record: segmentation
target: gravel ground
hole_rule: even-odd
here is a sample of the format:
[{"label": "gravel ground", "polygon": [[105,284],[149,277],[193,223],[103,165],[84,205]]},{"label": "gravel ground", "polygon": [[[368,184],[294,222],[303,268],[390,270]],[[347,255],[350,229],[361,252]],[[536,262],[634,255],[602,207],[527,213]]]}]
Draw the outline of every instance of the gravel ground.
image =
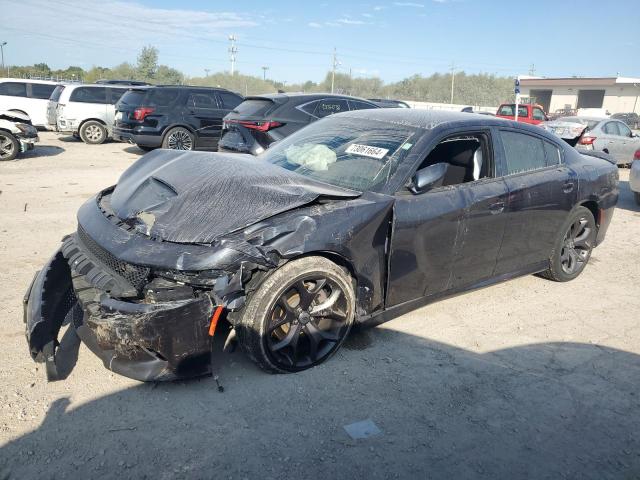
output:
[{"label": "gravel ground", "polygon": [[[456,478],[640,479],[640,261],[640,208],[634,204],[628,185],[628,170],[621,170],[621,198],[605,243],[595,251],[585,273],[572,283],[561,284],[530,276],[430,305],[376,328],[354,333],[342,350],[326,364],[301,374],[272,376],[259,371],[241,353],[225,354],[215,345],[215,363],[225,392],[219,393],[212,378],[161,384],[142,384],[111,373],[82,345],[76,367],[65,382],[46,383],[42,366],[31,362],[25,342],[21,299],[33,275],[56,249],[61,237],[75,228],[75,212],[84,200],[99,189],[114,183],[120,173],[143,153],[134,146],[112,143],[91,147],[69,138],[43,132],[37,149],[16,161],[0,164],[0,359],[0,479],[97,478],[137,479],[202,478]],[[382,433],[354,441],[342,427],[370,418]]]}]

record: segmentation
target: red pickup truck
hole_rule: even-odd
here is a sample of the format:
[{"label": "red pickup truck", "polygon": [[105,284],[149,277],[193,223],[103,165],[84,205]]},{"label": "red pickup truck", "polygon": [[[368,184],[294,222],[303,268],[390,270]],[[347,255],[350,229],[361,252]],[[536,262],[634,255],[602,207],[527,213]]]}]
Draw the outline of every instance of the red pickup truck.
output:
[{"label": "red pickup truck", "polygon": [[[532,104],[518,104],[518,117],[517,121],[520,122],[532,124],[539,124],[549,119],[540,105]],[[502,118],[513,120],[515,119],[515,104],[503,104],[498,108],[496,116]]]}]

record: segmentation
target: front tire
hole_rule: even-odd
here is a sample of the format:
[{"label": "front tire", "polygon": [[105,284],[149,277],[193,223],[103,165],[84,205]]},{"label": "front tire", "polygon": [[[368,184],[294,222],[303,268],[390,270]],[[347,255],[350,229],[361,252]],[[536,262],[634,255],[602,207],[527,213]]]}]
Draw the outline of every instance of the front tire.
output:
[{"label": "front tire", "polygon": [[162,143],[162,148],[177,150],[195,150],[195,136],[187,129],[183,127],[176,127],[169,130],[165,136]]},{"label": "front tire", "polygon": [[353,323],[355,314],[355,297],[353,280],[343,268],[323,257],[306,257],[289,262],[260,280],[255,290],[249,293],[247,303],[241,312],[236,327],[239,342],[243,349],[258,366],[271,373],[288,373],[302,371],[324,362],[336,352],[347,336]]},{"label": "front tire", "polygon": [[87,144],[95,145],[104,143],[107,137],[107,132],[103,124],[97,121],[87,121],[80,127],[79,134],[82,141]]},{"label": "front tire", "polygon": [[4,131],[0,131],[0,161],[9,161],[15,159],[20,150],[20,145],[17,139],[13,135],[9,133]]},{"label": "front tire", "polygon": [[586,207],[578,207],[569,217],[561,229],[551,254],[549,268],[542,274],[547,278],[555,281],[564,282],[575,279],[584,269],[590,258],[596,239],[597,229],[593,215]]}]

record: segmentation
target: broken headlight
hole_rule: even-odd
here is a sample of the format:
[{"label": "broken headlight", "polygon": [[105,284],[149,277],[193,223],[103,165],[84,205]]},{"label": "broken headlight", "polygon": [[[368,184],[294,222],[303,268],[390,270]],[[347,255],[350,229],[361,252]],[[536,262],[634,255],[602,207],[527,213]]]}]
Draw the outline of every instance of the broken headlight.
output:
[{"label": "broken headlight", "polygon": [[189,272],[169,270],[157,270],[153,273],[159,277],[170,279],[174,281],[194,286],[206,287],[210,287],[214,286],[218,278],[225,274],[225,272],[218,270],[209,270],[197,272]]},{"label": "broken headlight", "polygon": [[27,135],[37,135],[37,129],[31,125],[23,123],[16,123],[15,126],[20,130],[22,134]]}]

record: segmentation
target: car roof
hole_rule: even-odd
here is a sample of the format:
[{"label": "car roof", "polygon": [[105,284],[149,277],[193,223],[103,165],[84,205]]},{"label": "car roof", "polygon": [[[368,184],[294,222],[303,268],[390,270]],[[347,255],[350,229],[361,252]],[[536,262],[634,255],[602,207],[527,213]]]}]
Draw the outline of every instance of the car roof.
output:
[{"label": "car roof", "polygon": [[9,82],[15,82],[30,83],[39,84],[56,85],[60,85],[63,83],[61,82],[45,80],[40,80],[20,78],[0,78],[0,83]]},{"label": "car roof", "polygon": [[369,109],[357,110],[334,114],[330,118],[336,116],[343,118],[347,117],[380,121],[398,124],[404,124],[411,127],[430,130],[448,123],[460,125],[468,124],[475,126],[499,126],[512,128],[535,133],[550,138],[555,138],[538,126],[492,116],[455,111],[415,109],[382,108],[378,109]]},{"label": "car roof", "polygon": [[290,92],[289,92],[282,93],[272,93],[249,96],[245,99],[268,99],[276,102],[290,99],[294,99],[304,101],[312,101],[318,99],[328,98],[347,99],[351,99],[373,104],[371,101],[363,98],[343,94],[321,93]]}]

